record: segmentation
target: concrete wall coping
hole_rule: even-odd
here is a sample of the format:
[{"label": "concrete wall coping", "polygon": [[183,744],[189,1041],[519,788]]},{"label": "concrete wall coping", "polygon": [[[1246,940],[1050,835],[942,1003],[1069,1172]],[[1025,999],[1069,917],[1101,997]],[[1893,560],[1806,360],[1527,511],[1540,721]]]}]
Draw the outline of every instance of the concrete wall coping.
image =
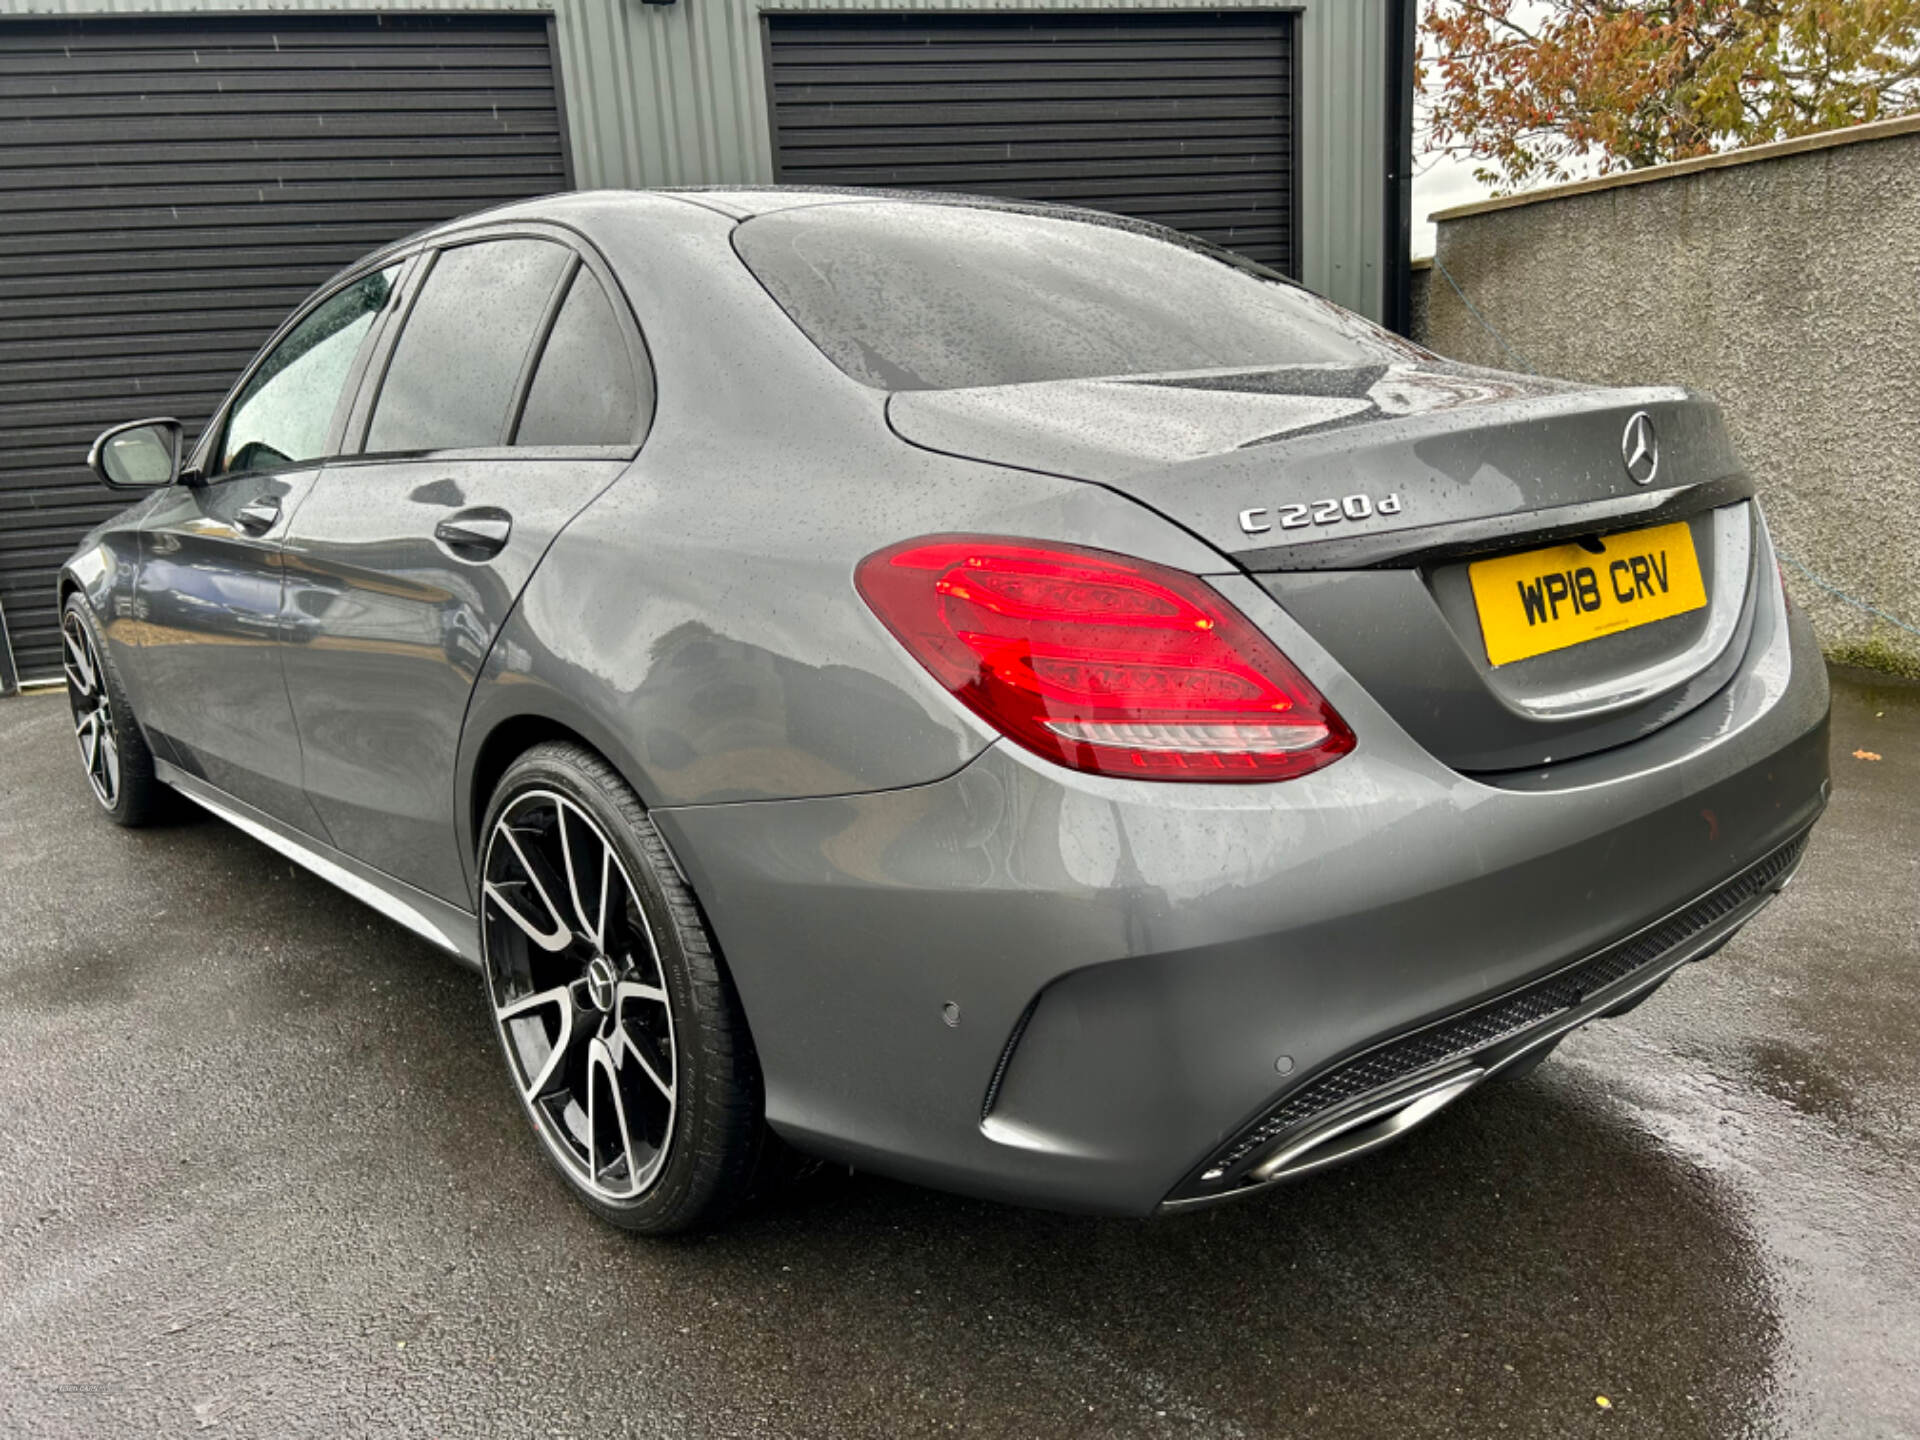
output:
[{"label": "concrete wall coping", "polygon": [[1920,132],[1920,113],[1843,128],[1676,162],[1606,175],[1453,207],[1430,214],[1429,219],[1436,223],[1618,188],[1669,180],[1706,170],[1750,164],[1828,148],[1881,140]]}]

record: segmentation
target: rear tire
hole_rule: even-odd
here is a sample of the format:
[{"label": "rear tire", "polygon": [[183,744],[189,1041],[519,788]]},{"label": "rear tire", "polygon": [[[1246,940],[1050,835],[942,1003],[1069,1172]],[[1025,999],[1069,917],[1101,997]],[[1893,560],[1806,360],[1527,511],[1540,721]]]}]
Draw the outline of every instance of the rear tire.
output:
[{"label": "rear tire", "polygon": [[75,731],[88,784],[100,806],[115,824],[131,827],[145,824],[163,808],[167,788],[155,777],[153,757],[138,724],[89,603],[78,590],[68,597],[62,612],[62,657]]},{"label": "rear tire", "polygon": [[765,1157],[778,1147],[765,1128],[759,1065],[736,994],[697,905],[638,798],[606,761],[579,746],[549,741],[514,761],[497,784],[482,828],[480,925],[487,989],[511,1081],[547,1155],[580,1199],[601,1218],[627,1230],[658,1235],[711,1226],[729,1216],[749,1194]]}]

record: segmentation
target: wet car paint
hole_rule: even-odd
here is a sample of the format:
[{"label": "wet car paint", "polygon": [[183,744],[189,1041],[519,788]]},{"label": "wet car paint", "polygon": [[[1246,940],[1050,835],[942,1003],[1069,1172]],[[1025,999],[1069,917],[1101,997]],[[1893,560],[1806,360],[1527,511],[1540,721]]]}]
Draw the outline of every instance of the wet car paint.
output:
[{"label": "wet car paint", "polygon": [[1241,1206],[1156,1222],[1090,1220],[966,1201],[842,1172],[818,1176],[718,1237],[681,1245],[637,1244],[555,1198],[541,1158],[519,1133],[475,976],[232,830],[209,820],[138,833],[97,824],[57,696],[0,706],[0,1431],[11,1435],[453,1433],[680,1436],[1568,1436],[1906,1436],[1920,1430],[1920,1175],[1909,1146],[1920,1095],[1920,689],[1841,678],[1834,692],[1834,800],[1794,886],[1721,954],[1670,981],[1656,1002],[1575,1035],[1531,1078],[1482,1090],[1392,1151]]},{"label": "wet car paint", "polygon": [[[407,462],[329,464],[289,527],[283,552],[282,661],[286,694],[299,733],[304,785],[330,844],[391,876],[454,904],[468,905],[468,849],[448,824],[447,803],[473,683],[523,588],[561,528],[626,467],[623,460],[475,459],[442,456]],[[505,547],[487,556],[459,553],[435,539],[436,527],[456,518],[491,515],[509,518]]]}]

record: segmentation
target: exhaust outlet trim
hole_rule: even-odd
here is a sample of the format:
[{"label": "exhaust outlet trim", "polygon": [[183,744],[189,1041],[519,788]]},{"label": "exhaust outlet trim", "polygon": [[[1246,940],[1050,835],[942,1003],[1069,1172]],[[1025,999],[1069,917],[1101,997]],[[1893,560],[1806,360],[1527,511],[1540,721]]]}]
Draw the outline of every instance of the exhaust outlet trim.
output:
[{"label": "exhaust outlet trim", "polygon": [[1303,1174],[1331,1165],[1392,1141],[1433,1116],[1483,1080],[1488,1072],[1479,1066],[1437,1077],[1415,1090],[1358,1111],[1292,1141],[1252,1167],[1248,1178],[1259,1185]]}]

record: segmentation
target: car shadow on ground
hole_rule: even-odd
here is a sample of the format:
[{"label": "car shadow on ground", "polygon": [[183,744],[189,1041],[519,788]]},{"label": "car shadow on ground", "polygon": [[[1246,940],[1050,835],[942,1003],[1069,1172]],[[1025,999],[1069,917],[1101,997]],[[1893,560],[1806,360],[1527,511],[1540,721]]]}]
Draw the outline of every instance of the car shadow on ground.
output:
[{"label": "car shadow on ground", "polygon": [[[509,1136],[508,1146],[444,1156],[462,1186],[498,1185],[503,1168],[524,1182],[533,1225],[558,1228],[584,1255],[613,1312],[669,1322],[668,1348],[723,1345],[730,1369],[806,1411],[819,1384],[852,1386],[885,1434],[938,1433],[937,1413],[975,1432],[1002,1433],[996,1415],[1021,1415],[1026,1434],[1215,1433],[1234,1434],[1565,1433],[1601,1414],[1664,1435],[1745,1433],[1763,1408],[1779,1337],[1772,1296],[1751,1235],[1716,1181],[1666,1149],[1616,1107],[1550,1063],[1529,1078],[1489,1086],[1397,1148],[1236,1206],[1147,1221],[1053,1214],[954,1197],[831,1167],[767,1196],[721,1233],[661,1243],[615,1235],[584,1214],[545,1171],[502,1081],[484,1097],[464,1087],[430,1102],[473,1111],[459,1131]],[[443,1044],[490,1052],[483,1016],[448,1028]]]},{"label": "car shadow on ground", "polygon": [[[1309,1426],[1319,1433],[1494,1433],[1524,1396],[1547,1432],[1589,1417],[1601,1395],[1666,1433],[1737,1433],[1766,1385],[1777,1335],[1766,1280],[1736,1214],[1711,1182],[1547,1068],[1532,1078],[1488,1089],[1396,1150],[1230,1208],[1145,1222],[1061,1216],[961,1200],[838,1172],[774,1200],[681,1263],[755,1298],[771,1334],[805,1336],[808,1350],[838,1343],[831,1316],[860,1313],[859,1333],[889,1328],[919,1373],[935,1376],[983,1343],[1003,1361],[999,1383],[1033,1392],[1063,1386],[1099,1411],[1184,1414],[1271,1435]],[[948,1379],[960,1391],[969,1368],[955,1364]]]},{"label": "car shadow on ground", "polygon": [[[1605,1073],[1557,1059],[1526,1079],[1486,1087],[1395,1148],[1236,1207],[1156,1220],[1095,1219],[998,1206],[830,1169],[769,1197],[722,1232],[665,1242],[635,1239],[595,1221],[550,1172],[508,1089],[477,977],[228,827],[191,821],[136,834],[83,816],[17,848],[13,912],[27,923],[0,942],[0,988],[19,1053],[39,1057],[12,1088],[10,1149],[34,1157],[35,1193],[9,1227],[25,1269],[9,1305],[42,1331],[93,1336],[85,1351],[22,1349],[16,1376],[51,1434],[114,1414],[133,1424],[210,1405],[247,1434],[425,1424],[418,1396],[491,1432],[913,1436],[1581,1434],[1590,1426],[1667,1436],[1744,1434],[1765,1426],[1780,1343],[1776,1306],[1754,1239],[1722,1183],[1662,1143],[1607,1091]],[[95,1383],[76,1353],[111,1357]],[[59,908],[26,902],[59,886]]]}]

